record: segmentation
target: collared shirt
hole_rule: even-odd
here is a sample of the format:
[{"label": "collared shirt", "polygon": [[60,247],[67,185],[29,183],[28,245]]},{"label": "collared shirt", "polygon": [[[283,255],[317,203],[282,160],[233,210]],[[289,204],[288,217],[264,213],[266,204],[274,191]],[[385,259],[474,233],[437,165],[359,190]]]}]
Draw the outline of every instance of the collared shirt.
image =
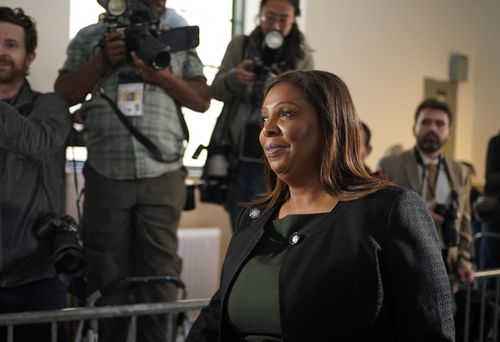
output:
[{"label": "collared shirt", "polygon": [[188,26],[188,23],[185,18],[178,14],[175,10],[171,8],[167,8],[163,16],[166,24],[169,28],[176,28],[186,26]]},{"label": "collared shirt", "polygon": [[[421,180],[421,188],[422,186],[421,196],[425,199],[429,190],[427,183],[428,182],[428,178],[424,169],[428,165],[433,164],[438,166],[437,178],[436,183],[435,192],[433,196],[436,203],[446,205],[450,204],[451,198],[451,190],[450,184],[448,180],[448,176],[446,172],[444,164],[445,162],[442,156],[434,159],[429,158],[422,153],[417,146],[417,150],[422,160],[423,164],[418,163],[419,175]],[[440,246],[442,250],[446,250],[447,248],[443,241],[443,237],[442,232],[440,227],[437,230],[439,236]],[[429,202],[428,205],[429,205],[433,202]]]},{"label": "collared shirt", "polygon": [[427,192],[430,189],[427,185],[428,179],[425,172],[424,167],[430,164],[438,165],[438,171],[436,184],[434,198],[437,203],[442,204],[449,204],[450,202],[451,189],[447,174],[443,163],[446,161],[440,157],[435,159],[431,159],[426,156],[417,148],[417,150],[423,162],[424,166],[420,164],[418,166],[419,176],[421,180],[421,194],[422,198],[426,198]]},{"label": "collared shirt", "polygon": [[[184,141],[184,136],[174,100],[162,89],[155,85],[146,83],[144,87],[143,106],[143,116],[128,118],[136,128],[158,146],[166,160],[176,160],[168,163],[162,163],[152,159],[145,147],[135,139],[119,120],[108,103],[97,93],[97,86],[92,93],[92,98],[83,104],[82,110],[86,116],[85,125],[88,131],[88,161],[100,174],[113,179],[138,179],[156,177],[167,172],[173,171],[182,166],[182,159],[185,148]],[[78,68],[99,51],[99,41],[106,34],[107,24],[98,23],[82,29],[71,42],[67,50],[67,58],[63,67],[63,71],[71,71]],[[198,77],[204,77],[203,66],[194,49],[171,53],[170,67],[174,75],[187,79]],[[102,87],[107,95],[116,101],[119,79],[125,76],[137,75],[135,67],[131,61],[127,60],[110,70],[102,79],[98,86]],[[169,26],[163,21],[160,26],[166,30]]]}]

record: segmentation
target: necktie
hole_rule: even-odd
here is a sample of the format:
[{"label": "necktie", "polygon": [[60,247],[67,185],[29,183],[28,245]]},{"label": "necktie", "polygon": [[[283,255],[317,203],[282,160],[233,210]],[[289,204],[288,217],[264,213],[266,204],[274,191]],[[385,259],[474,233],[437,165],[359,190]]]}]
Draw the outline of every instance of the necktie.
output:
[{"label": "necktie", "polygon": [[435,193],[436,189],[437,177],[438,165],[436,164],[428,164],[427,166],[426,164],[427,172],[427,187],[425,195],[426,195],[425,199],[428,203],[429,202],[435,199]]}]

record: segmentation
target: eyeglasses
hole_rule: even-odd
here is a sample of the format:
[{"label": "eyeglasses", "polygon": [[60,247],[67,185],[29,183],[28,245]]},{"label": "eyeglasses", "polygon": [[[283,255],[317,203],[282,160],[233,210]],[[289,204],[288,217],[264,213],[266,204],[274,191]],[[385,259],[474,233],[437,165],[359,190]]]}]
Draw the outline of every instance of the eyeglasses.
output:
[{"label": "eyeglasses", "polygon": [[274,13],[264,13],[266,14],[262,14],[260,18],[261,22],[267,24],[272,25],[276,23],[277,23],[281,26],[285,26],[293,22],[293,18],[288,16],[289,15],[278,15]]}]

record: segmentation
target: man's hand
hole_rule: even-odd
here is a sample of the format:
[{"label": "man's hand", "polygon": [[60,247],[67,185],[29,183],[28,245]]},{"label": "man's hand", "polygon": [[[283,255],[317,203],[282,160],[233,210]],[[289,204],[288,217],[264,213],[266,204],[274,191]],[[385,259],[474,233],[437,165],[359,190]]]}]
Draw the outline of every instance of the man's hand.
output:
[{"label": "man's hand", "polygon": [[255,81],[256,75],[254,72],[248,71],[248,66],[253,64],[253,61],[250,59],[245,59],[238,65],[237,72],[237,78],[240,83],[244,85],[247,85]]},{"label": "man's hand", "polygon": [[202,112],[206,111],[209,107],[211,96],[210,89],[206,84],[206,80],[203,76],[187,80],[173,74],[169,67],[157,70],[150,66],[137,56],[133,51],[131,55],[134,63],[143,81],[160,87],[179,104],[195,111]]},{"label": "man's hand", "polygon": [[169,67],[161,69],[155,69],[147,64],[143,60],[139,58],[135,52],[131,52],[132,59],[143,81],[160,86],[166,80],[172,79],[173,75]]},{"label": "man's hand", "polygon": [[441,226],[442,225],[444,221],[444,217],[443,216],[436,213],[435,210],[437,203],[434,201],[430,203],[430,204],[428,207],[429,213],[430,211],[431,216],[437,227]]},{"label": "man's hand", "polygon": [[474,275],[474,270],[468,265],[463,264],[457,267],[457,273],[461,282],[468,283],[472,283],[474,279],[475,273]]},{"label": "man's hand", "polygon": [[103,51],[106,59],[110,67],[120,62],[126,58],[127,54],[127,48],[126,43],[123,38],[124,38],[124,29],[118,29],[116,30],[112,30],[108,32],[105,37]]}]

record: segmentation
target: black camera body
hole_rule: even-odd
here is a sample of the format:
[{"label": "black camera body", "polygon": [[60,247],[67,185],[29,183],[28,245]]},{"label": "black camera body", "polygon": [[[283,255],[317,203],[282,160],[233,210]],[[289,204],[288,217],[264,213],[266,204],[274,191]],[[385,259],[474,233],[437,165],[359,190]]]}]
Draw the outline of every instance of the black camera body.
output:
[{"label": "black camera body", "polygon": [[138,1],[134,6],[128,9],[121,15],[117,16],[107,13],[102,17],[102,21],[109,24],[110,29],[124,29],[124,38],[128,50],[136,53],[138,57],[150,66],[157,70],[164,69],[170,65],[171,53],[188,49],[195,48],[199,45],[199,26],[191,26],[181,27],[169,30],[160,30],[158,17],[148,6]]},{"label": "black camera body", "polygon": [[443,216],[444,220],[441,227],[443,242],[447,247],[459,246],[460,238],[459,231],[456,226],[456,221],[458,213],[458,203],[457,196],[456,192],[452,191],[451,200],[452,198],[450,205],[437,204],[434,210],[436,214]]},{"label": "black camera body", "polygon": [[262,45],[259,51],[259,55],[252,58],[253,62],[247,66],[246,70],[256,73],[258,81],[260,79],[266,80],[270,72],[271,73],[278,74],[283,72],[286,67],[286,63],[279,60],[280,53],[284,43],[284,37],[280,31],[273,30],[265,34]]},{"label": "black camera body", "polygon": [[83,244],[80,238],[78,225],[74,219],[68,215],[60,215],[53,213],[49,213],[38,220],[35,226],[35,234],[39,239],[49,241],[52,247],[55,260],[56,272],[71,275],[79,275],[83,270],[85,264],[85,260],[83,252]]}]

